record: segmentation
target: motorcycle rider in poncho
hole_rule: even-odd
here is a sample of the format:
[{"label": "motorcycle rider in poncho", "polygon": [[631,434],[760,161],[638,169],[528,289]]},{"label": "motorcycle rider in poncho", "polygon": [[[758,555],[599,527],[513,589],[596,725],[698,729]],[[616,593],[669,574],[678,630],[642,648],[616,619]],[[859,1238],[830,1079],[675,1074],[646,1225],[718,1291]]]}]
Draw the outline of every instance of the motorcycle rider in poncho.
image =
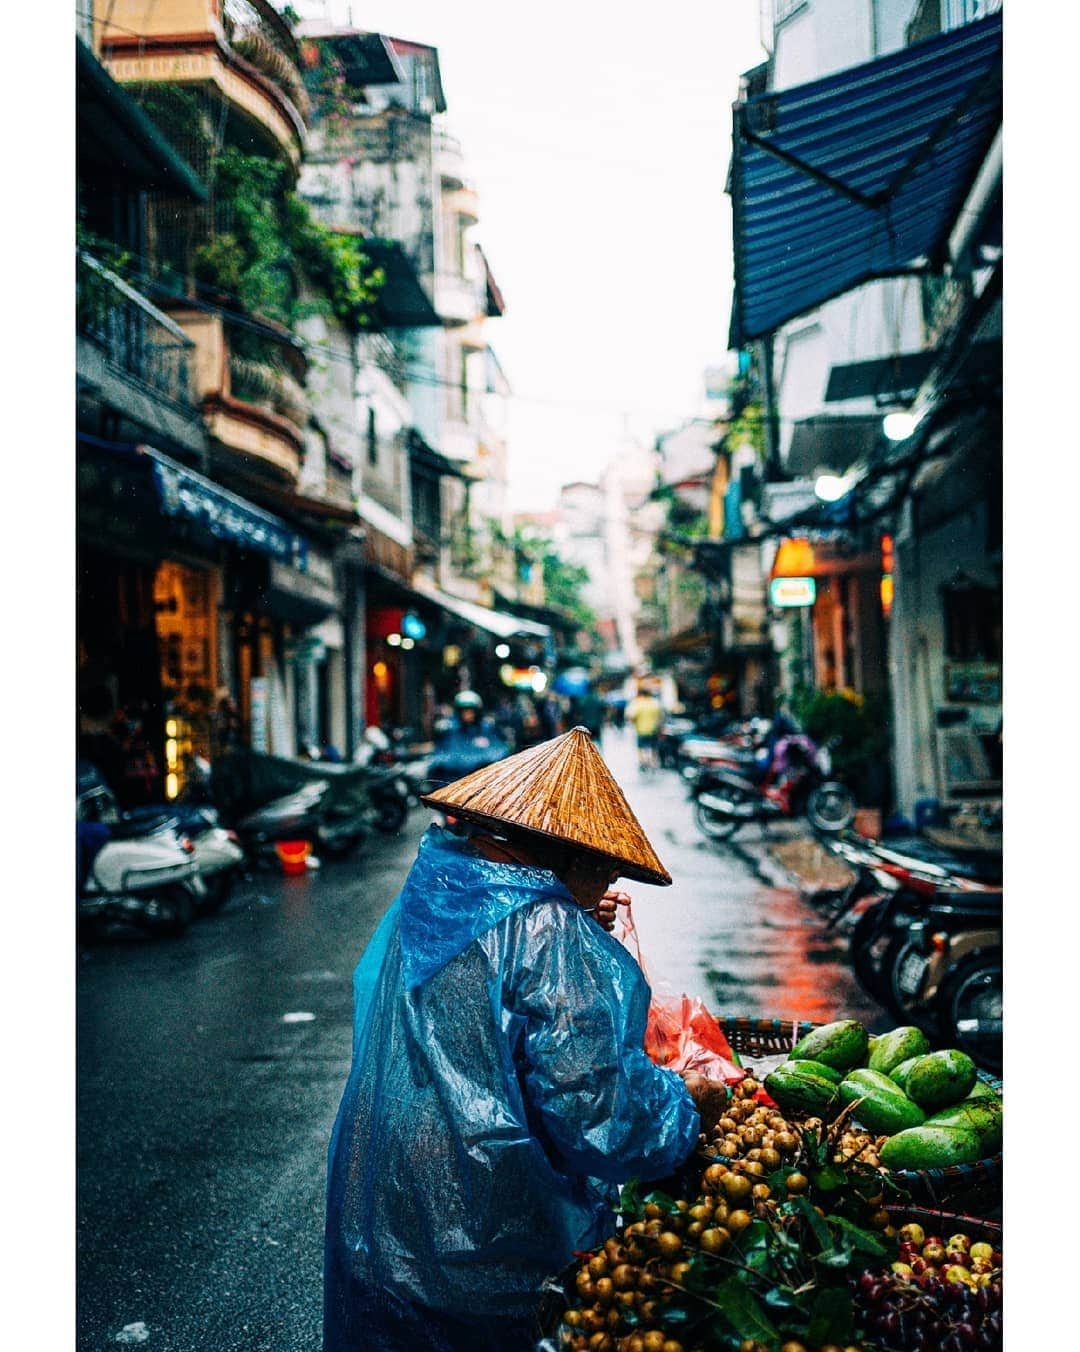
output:
[{"label": "motorcycle rider in poncho", "polygon": [[448,815],[453,827],[429,827],[408,877],[356,968],[353,1061],[330,1144],[324,1282],[324,1352],[352,1349],[515,1352],[535,1347],[542,1284],[612,1231],[619,1182],[668,1177],[696,1148],[702,1120],[680,1076],[653,1064],[642,1051],[650,991],[633,958],[611,934],[618,894],[608,890],[620,875],[663,885],[671,881],[584,728],[576,729],[448,785],[423,801]]}]

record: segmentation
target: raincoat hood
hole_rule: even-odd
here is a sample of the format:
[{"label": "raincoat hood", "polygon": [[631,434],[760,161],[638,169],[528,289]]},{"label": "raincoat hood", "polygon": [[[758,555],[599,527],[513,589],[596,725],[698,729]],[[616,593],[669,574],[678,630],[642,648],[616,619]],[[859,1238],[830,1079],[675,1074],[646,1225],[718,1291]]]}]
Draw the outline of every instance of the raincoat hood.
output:
[{"label": "raincoat hood", "polygon": [[554,873],[538,867],[494,862],[477,853],[467,840],[434,825],[422,837],[417,856],[399,895],[400,941],[405,990],[416,989],[490,929],[522,907],[540,900],[561,900],[575,905],[572,895]]}]

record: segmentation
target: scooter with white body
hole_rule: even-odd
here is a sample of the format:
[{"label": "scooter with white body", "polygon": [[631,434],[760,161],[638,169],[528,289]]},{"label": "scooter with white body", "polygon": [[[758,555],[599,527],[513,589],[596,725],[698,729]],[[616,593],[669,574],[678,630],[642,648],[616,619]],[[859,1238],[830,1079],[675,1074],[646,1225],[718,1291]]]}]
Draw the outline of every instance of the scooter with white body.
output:
[{"label": "scooter with white body", "polygon": [[80,766],[77,805],[77,827],[80,862],[77,896],[77,915],[80,923],[120,920],[176,936],[189,927],[205,888],[198,874],[194,844],[177,831],[175,819],[164,812],[143,815],[135,820],[127,820],[116,809],[114,796],[90,767]]}]

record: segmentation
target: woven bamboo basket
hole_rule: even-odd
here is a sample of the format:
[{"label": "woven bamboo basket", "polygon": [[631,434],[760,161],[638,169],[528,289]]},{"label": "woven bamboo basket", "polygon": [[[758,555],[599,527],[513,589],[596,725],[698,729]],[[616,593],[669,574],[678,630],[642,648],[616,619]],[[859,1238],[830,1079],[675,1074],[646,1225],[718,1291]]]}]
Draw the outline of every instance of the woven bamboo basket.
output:
[{"label": "woven bamboo basket", "polygon": [[996,1249],[1002,1249],[1003,1225],[999,1220],[957,1212],[911,1206],[890,1206],[886,1208],[889,1212],[893,1225],[898,1228],[906,1223],[919,1223],[929,1235],[935,1233],[944,1237],[960,1232],[966,1233],[973,1242],[988,1242]]},{"label": "woven bamboo basket", "polygon": [[[925,1204],[933,1208],[950,1207],[973,1207],[980,1210],[995,1212],[1000,1211],[1002,1182],[1002,1156],[1000,1152],[994,1156],[974,1163],[945,1168],[914,1171],[891,1171],[890,1178],[907,1192],[912,1204]],[[732,1048],[744,1060],[786,1054],[797,1040],[818,1025],[778,1019],[752,1019],[744,1017],[725,1017],[718,1021]],[[1003,1081],[990,1073],[980,1069],[979,1078],[997,1093],[1003,1096]]]}]

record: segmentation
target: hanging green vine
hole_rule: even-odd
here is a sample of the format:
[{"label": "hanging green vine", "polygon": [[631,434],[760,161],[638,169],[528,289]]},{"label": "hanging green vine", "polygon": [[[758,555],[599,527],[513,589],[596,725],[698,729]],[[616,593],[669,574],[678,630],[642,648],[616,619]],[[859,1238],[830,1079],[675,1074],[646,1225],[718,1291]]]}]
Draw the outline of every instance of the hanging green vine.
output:
[{"label": "hanging green vine", "polygon": [[[335,233],[315,220],[308,205],[285,185],[284,168],[275,161],[228,148],[215,161],[214,193],[217,228],[213,236],[194,250],[191,263],[196,280],[236,298],[245,311],[291,326],[313,312],[332,313],[356,332],[371,326],[374,303],[385,278],[382,269],[372,267],[358,240]],[[314,301],[300,299],[301,277],[319,294]]]}]

